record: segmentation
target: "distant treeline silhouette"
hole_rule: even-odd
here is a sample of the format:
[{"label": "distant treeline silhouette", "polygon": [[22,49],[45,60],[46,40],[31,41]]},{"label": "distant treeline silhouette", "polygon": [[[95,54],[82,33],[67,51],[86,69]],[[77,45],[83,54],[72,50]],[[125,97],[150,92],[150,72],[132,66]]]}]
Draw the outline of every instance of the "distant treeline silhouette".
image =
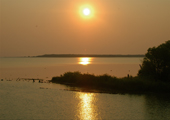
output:
[{"label": "distant treeline silhouette", "polygon": [[111,55],[107,54],[109,55],[105,54],[47,54],[43,55],[39,55],[35,57],[144,57],[144,55],[120,55],[122,54],[118,55],[120,54],[116,55]]}]

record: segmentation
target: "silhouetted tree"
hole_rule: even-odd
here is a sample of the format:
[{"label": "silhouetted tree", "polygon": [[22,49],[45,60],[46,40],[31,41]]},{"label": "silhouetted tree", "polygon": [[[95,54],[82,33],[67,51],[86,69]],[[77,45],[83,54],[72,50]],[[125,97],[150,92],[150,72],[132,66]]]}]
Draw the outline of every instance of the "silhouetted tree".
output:
[{"label": "silhouetted tree", "polygon": [[141,68],[138,73],[139,76],[143,76],[148,77],[155,80],[168,81],[170,81],[170,40],[168,40],[168,41],[162,44],[157,47],[149,48],[143,60],[143,64],[142,62]]}]

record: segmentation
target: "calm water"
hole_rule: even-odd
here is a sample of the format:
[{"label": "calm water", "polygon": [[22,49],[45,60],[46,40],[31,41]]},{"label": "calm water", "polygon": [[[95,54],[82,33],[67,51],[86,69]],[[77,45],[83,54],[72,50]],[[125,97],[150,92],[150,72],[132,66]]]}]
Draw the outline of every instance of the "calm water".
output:
[{"label": "calm water", "polygon": [[141,95],[127,95],[111,94],[91,93],[68,91],[63,90],[67,87],[56,84],[48,83],[42,83],[34,82],[36,83],[25,81],[0,81],[0,97],[1,95],[0,104],[0,119],[75,119],[79,120],[80,119],[84,120],[95,119],[125,119],[134,120],[138,119],[147,120],[155,119],[160,120],[166,120],[170,119],[170,100],[167,96]]},{"label": "calm water", "polygon": [[[170,120],[170,95],[130,95],[110,94],[92,93],[69,91],[64,91],[68,87],[57,84],[47,83],[41,83],[29,81],[16,81],[16,78],[41,78],[47,80],[54,76],[59,75],[65,72],[70,71],[78,71],[91,73],[96,74],[108,74],[120,77],[126,76],[128,74],[132,75],[136,75],[139,68],[142,58],[95,58],[87,59],[87,58],[83,60],[79,58],[1,58],[0,65],[0,79],[4,79],[0,83],[0,119],[75,119],[79,120],[80,119],[84,120],[91,119],[128,119],[132,120],[137,119],[148,120],[152,119],[165,120]],[[11,80],[13,81],[6,81]]]},{"label": "calm water", "polygon": [[142,58],[121,58],[117,57],[115,58],[65,58],[0,58],[0,73],[1,73],[0,77],[4,79],[8,79],[27,78],[37,78],[46,79],[48,80],[55,76],[62,74],[69,71],[79,71],[83,73],[89,73],[98,75],[105,74],[109,74],[113,76],[119,77],[123,77],[128,75],[127,74],[133,75],[133,76],[137,75],[137,73],[139,69],[139,64],[141,64]]}]

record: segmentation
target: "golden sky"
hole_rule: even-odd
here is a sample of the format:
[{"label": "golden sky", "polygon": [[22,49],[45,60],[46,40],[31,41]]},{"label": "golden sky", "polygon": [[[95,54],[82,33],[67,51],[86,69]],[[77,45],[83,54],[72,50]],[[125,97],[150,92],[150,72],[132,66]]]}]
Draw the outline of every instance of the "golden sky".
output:
[{"label": "golden sky", "polygon": [[[156,46],[170,39],[170,0],[0,0],[0,56],[31,56],[45,54],[145,54],[148,48],[151,47]],[[88,16],[83,15],[83,8],[89,8],[91,14]]]}]

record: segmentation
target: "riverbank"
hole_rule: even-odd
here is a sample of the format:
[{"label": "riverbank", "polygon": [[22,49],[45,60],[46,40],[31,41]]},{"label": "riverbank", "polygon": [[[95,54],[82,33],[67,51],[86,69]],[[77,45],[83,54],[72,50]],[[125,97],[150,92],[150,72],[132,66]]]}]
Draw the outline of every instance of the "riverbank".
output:
[{"label": "riverbank", "polygon": [[107,93],[116,94],[139,94],[158,93],[169,93],[170,89],[170,83],[166,83],[158,81],[157,82],[137,77],[132,77],[132,76],[120,78],[113,77],[106,74],[104,75],[94,76],[96,75],[85,73],[87,74],[83,74],[79,72],[67,72],[62,75],[55,77],[51,78],[53,79],[49,82],[63,84],[71,87],[70,88],[69,90],[75,91],[88,92]]}]

